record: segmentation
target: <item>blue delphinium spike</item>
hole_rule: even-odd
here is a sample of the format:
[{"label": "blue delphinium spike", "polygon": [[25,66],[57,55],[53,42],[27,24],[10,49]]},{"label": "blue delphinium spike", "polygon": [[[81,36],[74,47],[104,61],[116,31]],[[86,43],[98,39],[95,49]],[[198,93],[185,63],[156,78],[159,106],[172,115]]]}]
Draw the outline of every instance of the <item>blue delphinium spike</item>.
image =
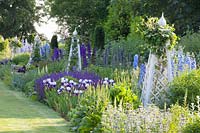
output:
[{"label": "blue delphinium spike", "polygon": [[196,69],[196,62],[195,58],[191,58],[191,67],[189,68],[193,69],[191,70]]},{"label": "blue delphinium spike", "polygon": [[138,65],[138,60],[139,56],[136,54],[134,57],[133,65],[134,69],[137,69]]},{"label": "blue delphinium spike", "polygon": [[183,71],[183,56],[180,52],[178,55],[178,71]]},{"label": "blue delphinium spike", "polygon": [[191,59],[189,55],[187,54],[185,58],[185,63],[188,67],[190,70],[191,64]]},{"label": "blue delphinium spike", "polygon": [[138,86],[141,87],[142,83],[143,83],[146,71],[146,68],[145,64],[141,64],[140,67],[140,71],[139,75]]}]

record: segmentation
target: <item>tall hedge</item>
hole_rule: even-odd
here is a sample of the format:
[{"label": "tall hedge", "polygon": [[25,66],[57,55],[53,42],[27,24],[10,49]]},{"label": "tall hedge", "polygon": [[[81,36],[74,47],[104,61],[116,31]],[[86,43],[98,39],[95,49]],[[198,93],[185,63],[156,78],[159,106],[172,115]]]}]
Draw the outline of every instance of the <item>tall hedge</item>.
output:
[{"label": "tall hedge", "polygon": [[51,49],[58,48],[58,46],[57,35],[53,35],[51,39],[51,44],[50,42]]},{"label": "tall hedge", "polygon": [[104,28],[102,26],[98,26],[95,28],[94,39],[94,46],[99,49],[103,49],[105,44],[105,35]]}]

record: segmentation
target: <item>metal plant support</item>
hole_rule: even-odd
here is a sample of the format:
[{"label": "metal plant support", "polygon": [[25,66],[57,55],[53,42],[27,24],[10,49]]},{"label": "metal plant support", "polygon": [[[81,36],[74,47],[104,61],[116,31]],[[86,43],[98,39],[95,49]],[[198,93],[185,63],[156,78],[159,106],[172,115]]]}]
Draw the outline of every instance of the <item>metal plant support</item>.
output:
[{"label": "metal plant support", "polygon": [[67,68],[67,72],[72,68],[74,68],[79,71],[81,71],[82,67],[81,65],[81,61],[80,46],[79,41],[78,34],[76,30],[76,28],[73,33],[71,44],[70,48],[70,52],[69,54]]}]

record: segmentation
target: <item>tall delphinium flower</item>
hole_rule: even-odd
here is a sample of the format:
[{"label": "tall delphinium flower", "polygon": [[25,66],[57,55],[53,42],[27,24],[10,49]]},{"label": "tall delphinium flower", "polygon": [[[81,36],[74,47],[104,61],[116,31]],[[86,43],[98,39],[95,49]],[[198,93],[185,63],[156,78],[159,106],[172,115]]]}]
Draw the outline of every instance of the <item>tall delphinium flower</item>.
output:
[{"label": "tall delphinium flower", "polygon": [[173,78],[175,75],[174,76],[175,66],[174,59],[172,57],[171,61],[172,73]]},{"label": "tall delphinium flower", "polygon": [[125,51],[124,53],[124,48],[122,48],[121,51],[120,55],[121,53],[121,65],[124,65],[124,57]]},{"label": "tall delphinium flower", "polygon": [[178,52],[178,69],[177,67],[178,71],[181,71],[182,73],[183,69],[183,65],[184,61],[183,63],[184,59],[183,54],[182,52]]},{"label": "tall delphinium flower", "polygon": [[103,59],[104,57],[103,62],[106,67],[108,64],[108,49],[107,47],[104,51]]},{"label": "tall delphinium flower", "polygon": [[188,69],[191,70],[191,59],[189,53],[187,53],[185,57],[185,62],[184,62],[187,66]]},{"label": "tall delphinium flower", "polygon": [[55,61],[59,59],[60,52],[58,48],[54,48],[52,58],[53,61]]},{"label": "tall delphinium flower", "polygon": [[46,58],[49,57],[50,51],[50,45],[47,43],[44,45],[45,55]]},{"label": "tall delphinium flower", "polygon": [[91,60],[92,64],[95,64],[96,62],[95,63],[96,59],[96,48],[94,46],[92,53],[92,59]]},{"label": "tall delphinium flower", "polygon": [[134,57],[133,66],[134,69],[136,70],[138,66],[138,61],[139,57],[137,53]]},{"label": "tall delphinium flower", "polygon": [[117,64],[121,64],[121,50],[119,49],[121,49],[119,45],[117,52]]},{"label": "tall delphinium flower", "polygon": [[141,64],[140,66],[140,70],[138,83],[138,87],[141,87],[144,80],[145,74],[146,72],[146,68],[145,64]]},{"label": "tall delphinium flower", "polygon": [[87,63],[86,50],[86,48],[84,44],[82,44],[81,47],[81,55],[83,63],[83,66],[84,68],[87,67],[88,64]]},{"label": "tall delphinium flower", "polygon": [[45,56],[45,51],[43,46],[41,47],[40,48],[40,56],[43,57]]},{"label": "tall delphinium flower", "polygon": [[189,68],[193,69],[196,69],[196,60],[193,56],[193,58],[191,58],[191,67]]},{"label": "tall delphinium flower", "polygon": [[90,41],[87,45],[87,54],[88,60],[90,63],[90,61],[92,54],[91,48],[91,44]]}]

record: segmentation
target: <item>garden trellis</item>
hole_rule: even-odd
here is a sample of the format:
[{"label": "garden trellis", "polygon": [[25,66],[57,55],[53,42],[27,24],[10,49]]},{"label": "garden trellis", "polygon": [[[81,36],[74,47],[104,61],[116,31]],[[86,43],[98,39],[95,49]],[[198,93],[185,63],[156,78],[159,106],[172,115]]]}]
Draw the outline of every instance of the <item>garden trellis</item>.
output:
[{"label": "garden trellis", "polygon": [[[195,58],[188,54],[184,55],[181,49],[177,51],[168,49],[168,48],[171,44],[170,40],[168,39],[163,46],[166,52],[161,54],[166,55],[166,60],[160,57],[153,52],[150,53],[147,65],[146,66],[144,80],[143,84],[142,91],[141,99],[145,107],[153,103],[158,105],[162,97],[163,100],[163,95],[161,94],[167,90],[168,84],[172,81],[174,77],[180,75],[178,74],[184,71],[189,71],[196,68],[196,63]],[[159,26],[163,26],[167,25],[163,15],[163,13],[161,18],[158,22]],[[167,28],[166,31],[168,30]]]}]

